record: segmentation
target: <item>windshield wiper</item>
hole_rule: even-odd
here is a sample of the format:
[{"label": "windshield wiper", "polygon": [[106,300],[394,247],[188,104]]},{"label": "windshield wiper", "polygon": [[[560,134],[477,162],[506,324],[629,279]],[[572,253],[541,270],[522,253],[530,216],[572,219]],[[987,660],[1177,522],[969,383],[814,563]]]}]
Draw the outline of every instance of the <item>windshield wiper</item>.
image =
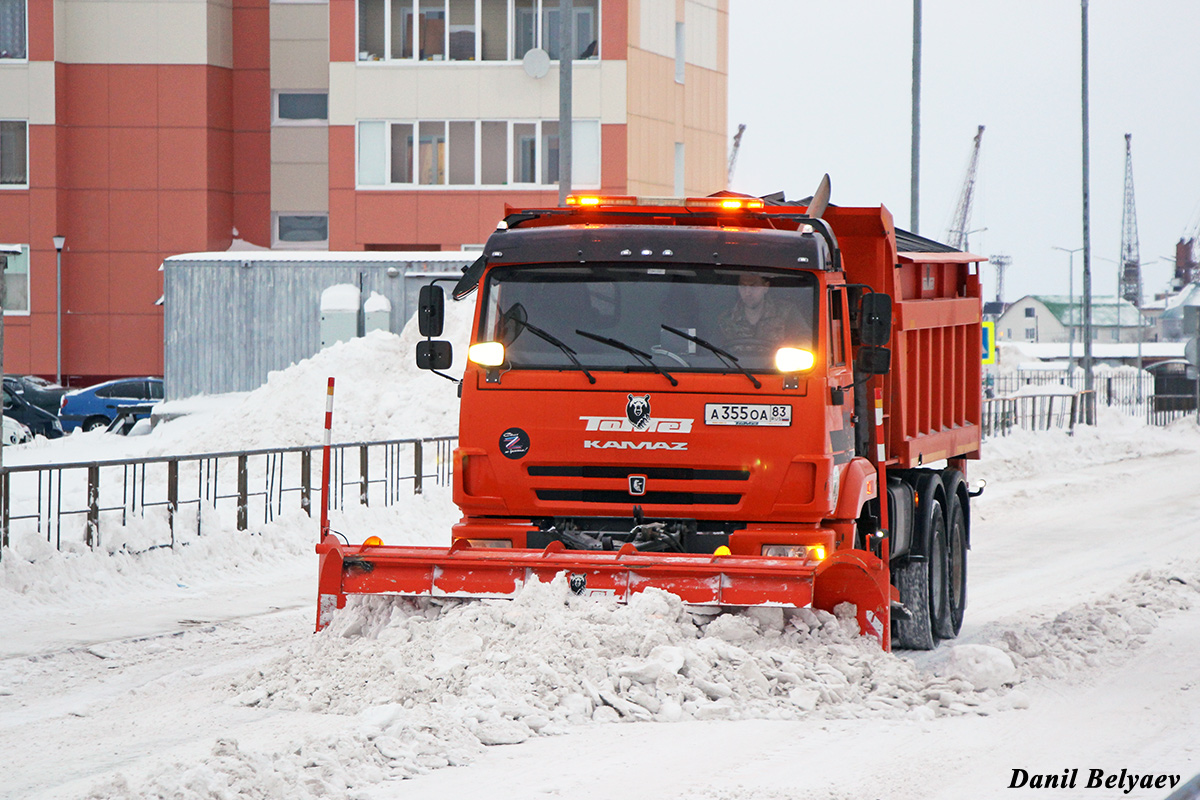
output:
[{"label": "windshield wiper", "polygon": [[576,357],[576,352],[569,346],[549,333],[526,321],[513,318],[515,322],[535,335],[560,349],[571,361],[588,379],[590,384],[596,384],[596,379],[582,364]]},{"label": "windshield wiper", "polygon": [[673,376],[654,363],[651,355],[635,348],[618,340],[576,329],[576,334],[627,352],[642,360],[648,366],[666,377],[670,382],[672,386],[677,386],[678,382]]},{"label": "windshield wiper", "polygon": [[684,332],[663,323],[661,328],[699,345],[707,349],[716,355],[730,367],[739,371],[750,379],[756,389],[761,388],[761,382],[742,366],[738,362],[737,357],[701,338]]}]

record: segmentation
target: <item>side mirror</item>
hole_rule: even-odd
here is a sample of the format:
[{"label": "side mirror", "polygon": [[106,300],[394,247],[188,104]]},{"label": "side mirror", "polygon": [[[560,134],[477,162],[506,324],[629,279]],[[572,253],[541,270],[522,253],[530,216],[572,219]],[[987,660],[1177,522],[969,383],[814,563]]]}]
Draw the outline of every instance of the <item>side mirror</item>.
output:
[{"label": "side mirror", "polygon": [[870,346],[884,346],[889,342],[892,324],[892,309],[891,298],[887,294],[871,292],[863,296],[861,302],[861,340],[863,344]]},{"label": "side mirror", "polygon": [[452,295],[455,300],[461,300],[476,289],[483,272],[487,265],[486,256],[480,256],[477,260],[463,270],[463,274],[452,291]]},{"label": "side mirror", "polygon": [[859,373],[870,375],[883,375],[888,373],[890,369],[890,349],[880,346],[863,346],[859,350],[856,360],[856,368]]},{"label": "side mirror", "polygon": [[418,322],[420,334],[425,337],[433,337],[442,335],[444,324],[444,293],[441,287],[432,284],[420,287],[418,307]]},{"label": "side mirror", "polygon": [[453,363],[452,346],[449,341],[435,340],[425,340],[418,343],[416,349],[416,364],[419,369],[436,371],[449,369]]}]

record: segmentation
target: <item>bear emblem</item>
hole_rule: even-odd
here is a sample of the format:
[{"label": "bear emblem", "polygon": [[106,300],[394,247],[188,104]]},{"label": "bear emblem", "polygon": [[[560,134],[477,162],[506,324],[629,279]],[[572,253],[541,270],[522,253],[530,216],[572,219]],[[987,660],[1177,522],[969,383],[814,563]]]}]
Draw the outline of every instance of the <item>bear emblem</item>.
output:
[{"label": "bear emblem", "polygon": [[640,430],[644,430],[649,424],[651,411],[650,406],[650,395],[638,396],[629,394],[626,411],[627,417],[635,429]]}]

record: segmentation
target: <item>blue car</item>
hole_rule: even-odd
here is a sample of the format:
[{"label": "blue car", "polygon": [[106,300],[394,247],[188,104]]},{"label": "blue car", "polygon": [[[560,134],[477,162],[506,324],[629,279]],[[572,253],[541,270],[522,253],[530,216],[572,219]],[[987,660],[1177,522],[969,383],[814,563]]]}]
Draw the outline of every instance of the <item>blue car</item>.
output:
[{"label": "blue car", "polygon": [[164,384],[162,378],[150,377],[139,377],[113,380],[84,389],[71,391],[63,396],[59,412],[59,418],[64,432],[71,432],[78,428],[88,431],[98,428],[107,428],[118,418],[148,419],[152,406],[164,399]]}]

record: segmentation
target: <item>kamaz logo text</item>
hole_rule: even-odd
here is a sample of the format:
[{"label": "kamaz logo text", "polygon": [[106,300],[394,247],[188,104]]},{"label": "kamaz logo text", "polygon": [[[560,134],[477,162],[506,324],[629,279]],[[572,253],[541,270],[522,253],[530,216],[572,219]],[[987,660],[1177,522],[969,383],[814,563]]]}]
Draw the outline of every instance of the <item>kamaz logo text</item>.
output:
[{"label": "kamaz logo text", "polygon": [[624,432],[634,431],[679,434],[690,433],[694,420],[689,418],[647,418],[644,426],[639,428],[627,417],[618,417],[582,416],[578,419],[586,421],[586,430],[591,431]]},{"label": "kamaz logo text", "polygon": [[611,449],[634,450],[665,450],[686,451],[688,447],[688,442],[639,441],[623,441],[611,440],[607,441],[593,440],[584,440],[584,449]]}]

